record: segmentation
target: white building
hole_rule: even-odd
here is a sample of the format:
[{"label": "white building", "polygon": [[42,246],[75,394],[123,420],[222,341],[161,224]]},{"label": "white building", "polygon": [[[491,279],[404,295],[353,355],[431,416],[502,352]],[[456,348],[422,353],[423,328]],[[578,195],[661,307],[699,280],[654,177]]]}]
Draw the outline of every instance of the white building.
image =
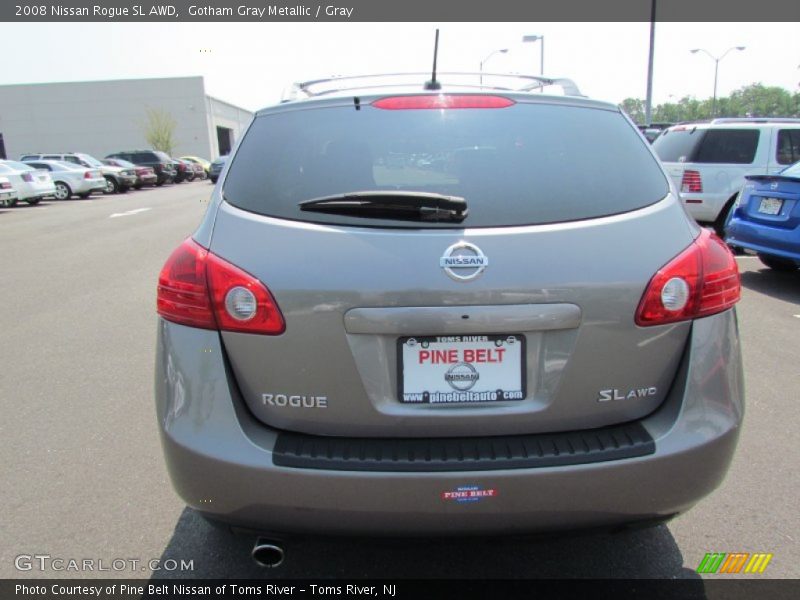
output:
[{"label": "white building", "polygon": [[86,82],[8,85],[0,86],[0,158],[18,159],[24,153],[83,152],[100,158],[117,151],[152,148],[146,139],[149,117],[155,114],[167,115],[174,120],[174,156],[194,155],[211,159],[228,152],[253,117],[251,112],[207,95],[202,76],[175,78],[114,80]]}]

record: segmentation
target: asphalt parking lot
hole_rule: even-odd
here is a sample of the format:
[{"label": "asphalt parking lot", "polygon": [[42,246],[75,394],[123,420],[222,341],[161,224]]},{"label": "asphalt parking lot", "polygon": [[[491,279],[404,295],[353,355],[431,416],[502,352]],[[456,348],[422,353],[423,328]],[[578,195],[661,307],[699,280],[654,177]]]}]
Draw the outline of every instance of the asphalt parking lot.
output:
[{"label": "asphalt parking lot", "polygon": [[[160,267],[171,250],[194,229],[203,214],[212,186],[204,181],[120,195],[0,209],[0,247],[2,258],[0,329],[4,356],[0,368],[0,463],[4,472],[0,489],[0,577],[301,577],[314,578],[337,577],[647,577],[696,578],[695,569],[706,552],[773,552],[765,577],[799,578],[800,477],[797,470],[796,432],[800,429],[798,403],[800,384],[800,275],[770,272],[755,258],[739,257],[744,293],[738,309],[746,370],[747,416],[735,461],[723,486],[693,510],[662,527],[614,534],[585,534],[531,539],[407,540],[318,539],[289,541],[285,564],[269,572],[257,567],[248,556],[253,540],[215,529],[186,509],[173,492],[161,456],[152,399],[155,328],[155,284]],[[193,570],[154,573],[148,566],[98,572],[16,570],[15,557],[25,554],[94,561],[169,559],[193,561]]]}]

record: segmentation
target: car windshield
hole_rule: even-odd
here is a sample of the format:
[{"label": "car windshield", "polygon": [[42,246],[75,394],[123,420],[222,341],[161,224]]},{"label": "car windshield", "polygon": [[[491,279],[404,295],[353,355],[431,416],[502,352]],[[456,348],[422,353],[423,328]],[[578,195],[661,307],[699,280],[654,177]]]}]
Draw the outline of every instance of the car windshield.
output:
[{"label": "car windshield", "polygon": [[135,166],[134,164],[128,161],[120,159],[115,159],[111,160],[108,160],[109,164],[115,165],[124,168],[134,168]]},{"label": "car windshield", "polygon": [[551,223],[586,219],[627,212],[655,203],[668,195],[668,185],[658,164],[637,132],[618,111],[537,102],[521,103],[498,109],[430,110],[386,110],[362,104],[360,110],[342,106],[268,113],[255,119],[232,160],[222,193],[230,204],[255,213],[296,220],[353,225],[402,226],[397,221],[353,215],[301,211],[300,203],[311,199],[354,192],[417,192],[465,198],[470,213],[462,223],[411,223],[407,227],[490,227]]},{"label": "car windshield", "polygon": [[83,155],[78,155],[80,159],[92,167],[100,167],[104,166],[103,163],[93,157],[88,155],[82,154]]},{"label": "car windshield", "polygon": [[792,177],[796,177],[800,178],[800,161],[789,166],[780,172],[781,175]]}]

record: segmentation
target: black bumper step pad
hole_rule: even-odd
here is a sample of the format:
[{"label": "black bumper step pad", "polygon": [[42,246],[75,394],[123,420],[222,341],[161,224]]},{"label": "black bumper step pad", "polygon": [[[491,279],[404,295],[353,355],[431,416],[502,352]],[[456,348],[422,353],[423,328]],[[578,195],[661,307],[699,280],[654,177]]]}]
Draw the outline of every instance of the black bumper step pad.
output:
[{"label": "black bumper step pad", "polygon": [[473,471],[551,467],[596,463],[644,456],[655,453],[655,442],[640,422],[574,432],[484,437],[442,438],[356,438],[328,437],[286,432],[280,433],[273,451],[273,461],[276,466],[311,469],[357,471],[394,472],[426,472]]}]

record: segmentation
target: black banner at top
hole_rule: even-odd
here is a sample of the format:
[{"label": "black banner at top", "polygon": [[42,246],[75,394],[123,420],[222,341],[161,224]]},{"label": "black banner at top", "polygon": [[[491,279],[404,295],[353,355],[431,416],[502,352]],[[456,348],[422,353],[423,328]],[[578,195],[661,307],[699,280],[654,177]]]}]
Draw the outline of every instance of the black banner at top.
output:
[{"label": "black banner at top", "polygon": [[783,22],[800,21],[800,2],[789,0],[624,0],[493,0],[489,2],[476,0],[322,0],[166,0],[162,2],[149,0],[4,0],[0,5],[0,21],[15,22],[215,22],[488,22],[525,21],[635,22],[650,21],[655,8],[655,21],[692,22],[778,21]]}]

